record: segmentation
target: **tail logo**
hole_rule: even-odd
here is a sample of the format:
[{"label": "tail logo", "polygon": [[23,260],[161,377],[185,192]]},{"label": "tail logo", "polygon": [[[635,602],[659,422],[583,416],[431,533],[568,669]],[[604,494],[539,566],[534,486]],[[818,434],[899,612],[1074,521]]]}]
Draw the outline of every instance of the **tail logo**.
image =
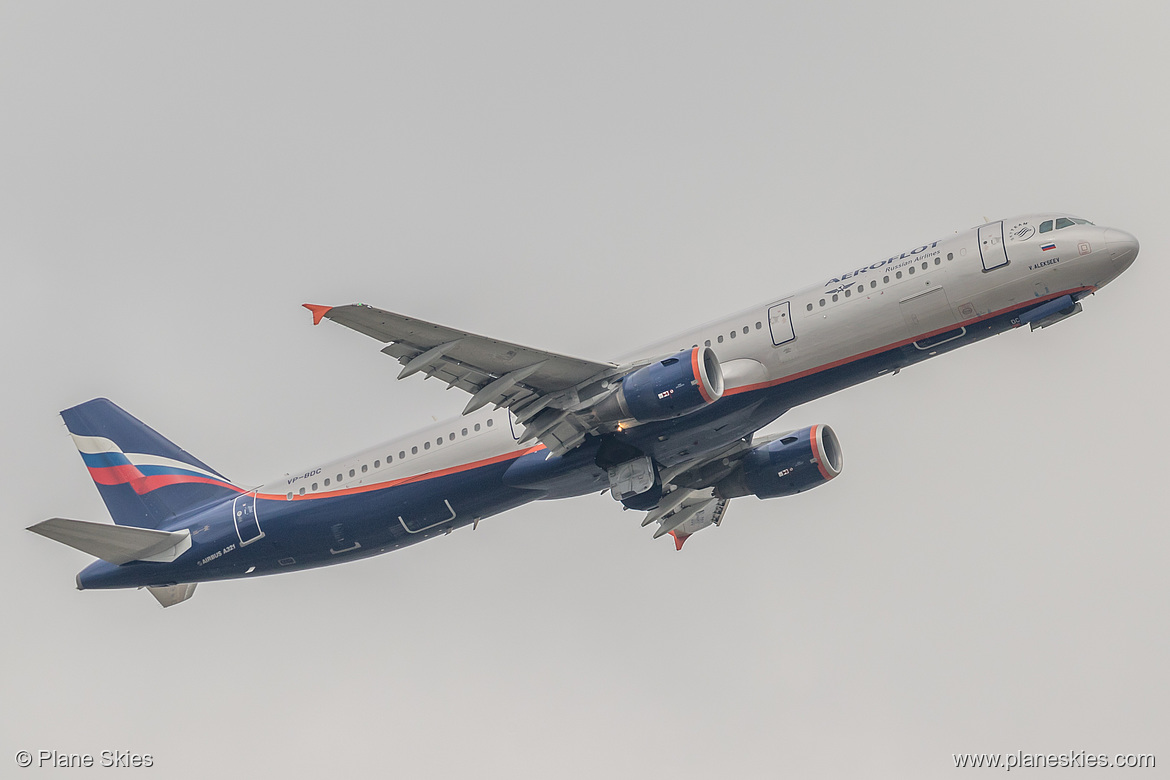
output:
[{"label": "tail logo", "polygon": [[240,492],[238,488],[214,474],[187,463],[161,456],[139,453],[124,453],[114,441],[104,437],[71,435],[93,480],[100,485],[129,485],[139,496],[169,485],[188,483],[209,484]]}]

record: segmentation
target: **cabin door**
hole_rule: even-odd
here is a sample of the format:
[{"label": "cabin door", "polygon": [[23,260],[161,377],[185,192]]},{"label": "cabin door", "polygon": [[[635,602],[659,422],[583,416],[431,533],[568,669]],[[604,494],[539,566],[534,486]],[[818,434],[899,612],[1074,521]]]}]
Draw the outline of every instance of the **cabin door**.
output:
[{"label": "cabin door", "polygon": [[1008,263],[1003,234],[1003,222],[1000,221],[981,226],[978,230],[979,248],[984,271],[990,271],[1003,266]]},{"label": "cabin door", "polygon": [[258,518],[256,512],[256,493],[252,492],[237,497],[234,501],[232,507],[233,518],[241,546],[246,545],[263,537],[264,534],[258,523]]}]

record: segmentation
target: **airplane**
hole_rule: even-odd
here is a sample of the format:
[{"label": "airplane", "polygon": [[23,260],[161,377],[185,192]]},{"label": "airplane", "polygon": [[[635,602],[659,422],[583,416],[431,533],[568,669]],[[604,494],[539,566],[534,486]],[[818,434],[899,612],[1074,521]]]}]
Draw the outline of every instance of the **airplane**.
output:
[{"label": "airplane", "polygon": [[312,568],[381,554],[439,536],[530,502],[606,492],[681,550],[690,535],[723,522],[730,500],[748,495],[763,499],[792,495],[834,480],[843,470],[843,451],[836,433],[824,423],[766,436],[757,432],[799,405],[1013,329],[1043,329],[1082,312],[1082,301],[1125,271],[1135,261],[1140,245],[1131,234],[1064,214],[1046,213],[996,221],[871,262],[844,263],[825,280],[647,346],[613,362],[590,361],[509,343],[361,304],[334,306],[307,304],[316,326],[326,319],[373,338],[403,366],[398,379],[420,374],[471,394],[462,416],[256,487],[238,485],[107,400],[98,398],[60,412],[115,525],[51,517],[27,529],[98,557],[75,577],[78,590],[146,587],[165,608],[189,599],[198,583]]}]

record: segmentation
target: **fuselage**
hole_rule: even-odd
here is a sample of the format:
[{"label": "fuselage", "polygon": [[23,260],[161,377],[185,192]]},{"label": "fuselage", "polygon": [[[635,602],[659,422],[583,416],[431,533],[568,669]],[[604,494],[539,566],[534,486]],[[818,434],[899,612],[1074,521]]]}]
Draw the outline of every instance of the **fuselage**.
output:
[{"label": "fuselage", "polygon": [[[720,361],[726,386],[722,398],[700,410],[669,421],[628,425],[617,435],[665,469],[748,437],[795,406],[1017,327],[1026,314],[1051,301],[1078,300],[1110,282],[1135,260],[1139,246],[1132,235],[1059,214],[1034,214],[991,223],[869,262],[842,262],[817,283],[644,347],[627,358],[654,358],[701,345],[711,346]],[[508,411],[484,409],[381,444],[348,457],[303,470],[176,518],[165,530],[191,530],[191,548],[171,563],[139,562],[117,566],[99,560],[77,576],[79,588],[103,588],[199,582],[315,567],[395,550],[536,500],[572,497],[607,488],[607,473],[595,463],[599,440],[591,439],[566,455],[553,457],[541,444],[518,444],[520,429]]]}]

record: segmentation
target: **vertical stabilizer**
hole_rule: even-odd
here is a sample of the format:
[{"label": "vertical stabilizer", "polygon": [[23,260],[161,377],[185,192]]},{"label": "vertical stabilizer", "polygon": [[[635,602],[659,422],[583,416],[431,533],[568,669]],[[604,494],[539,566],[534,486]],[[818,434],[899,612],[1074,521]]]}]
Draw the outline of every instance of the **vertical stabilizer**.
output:
[{"label": "vertical stabilizer", "polygon": [[108,400],[101,397],[63,411],[61,415],[103,500],[116,524],[144,528],[157,528],[186,511],[242,492],[223,476]]}]

